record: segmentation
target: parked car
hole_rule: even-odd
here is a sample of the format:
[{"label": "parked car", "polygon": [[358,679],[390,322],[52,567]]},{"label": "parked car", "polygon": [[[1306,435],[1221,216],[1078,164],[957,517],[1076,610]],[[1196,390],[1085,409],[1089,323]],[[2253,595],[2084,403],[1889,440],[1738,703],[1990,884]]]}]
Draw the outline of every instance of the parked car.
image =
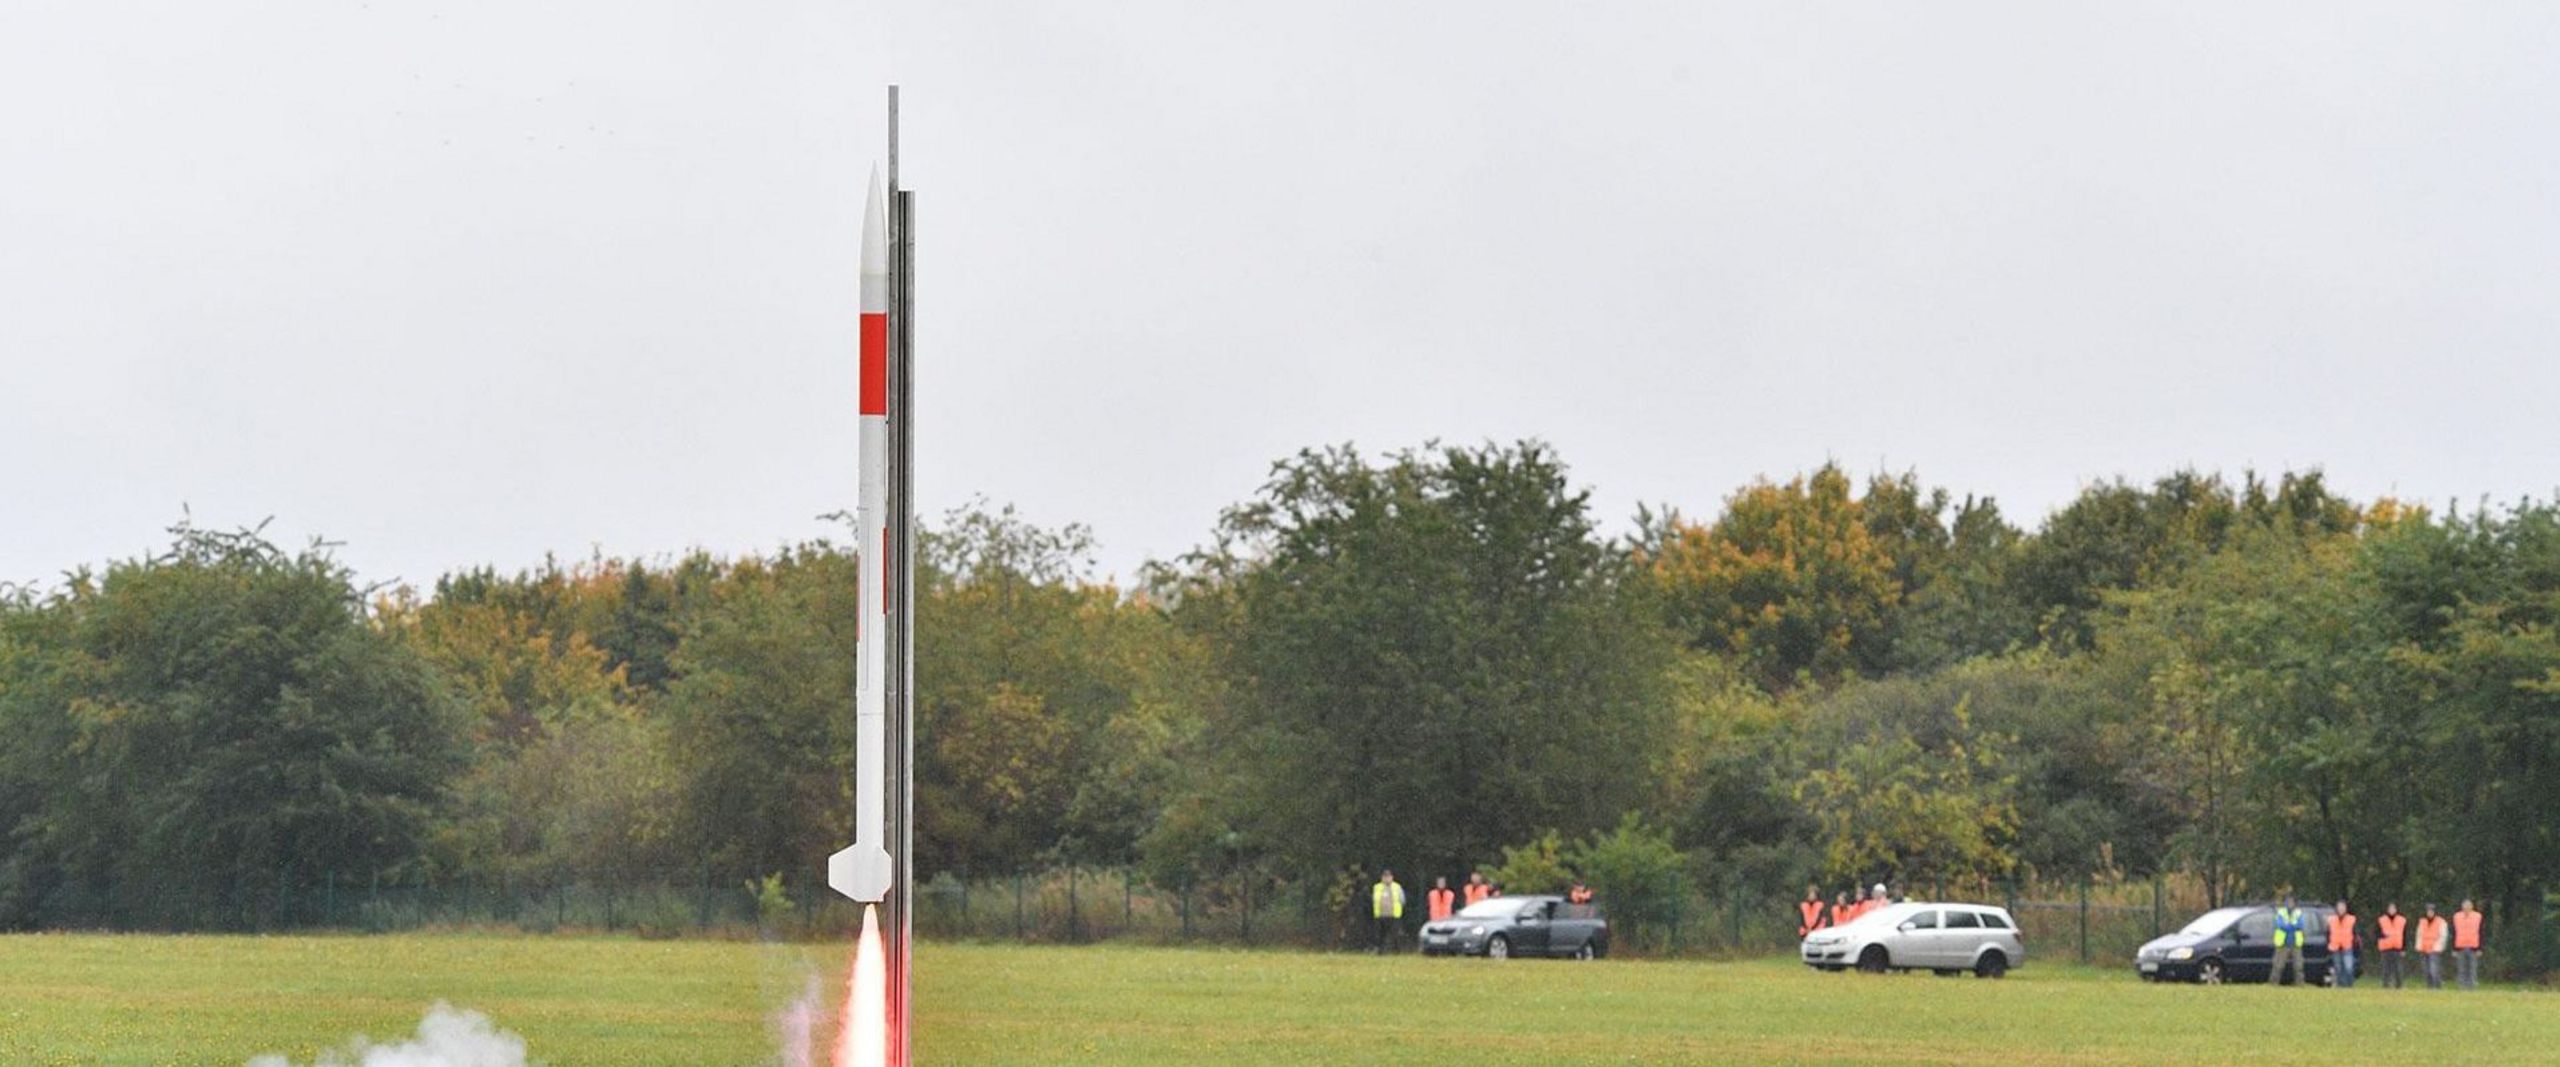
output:
[{"label": "parked car", "polygon": [[1852,967],[1871,972],[1924,969],[1946,976],[1970,971],[1979,977],[1998,978],[2024,962],[2027,953],[2023,937],[2010,913],[1999,907],[1958,903],[1907,902],[1887,905],[1841,926],[1815,930],[1800,945],[1803,963],[1824,971],[1839,971]]},{"label": "parked car", "polygon": [[1594,905],[1567,903],[1562,897],[1538,895],[1509,895],[1490,898],[1464,908],[1450,918],[1425,925],[1420,933],[1421,949],[1427,955],[1480,955],[1499,960],[1521,955],[1591,959],[1607,955],[1609,944],[1609,924]]},{"label": "parked car", "polygon": [[[2146,980],[2196,981],[2210,984],[2269,981],[2273,962],[2274,904],[2229,906],[2209,911],[2178,931],[2143,944],[2135,955],[2137,975]],[[2319,984],[2328,983],[2330,966],[2326,935],[2331,908],[2304,904],[2301,908],[2306,923],[2302,979]]]}]

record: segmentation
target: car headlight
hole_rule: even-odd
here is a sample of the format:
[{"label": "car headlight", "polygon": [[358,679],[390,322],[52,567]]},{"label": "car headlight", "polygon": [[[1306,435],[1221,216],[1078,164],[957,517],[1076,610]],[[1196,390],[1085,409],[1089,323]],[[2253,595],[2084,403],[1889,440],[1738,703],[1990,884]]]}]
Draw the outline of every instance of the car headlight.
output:
[{"label": "car headlight", "polygon": [[2191,959],[2194,954],[2194,948],[2183,946],[2169,950],[2167,958],[2174,961],[2183,961]]},{"label": "car headlight", "polygon": [[1465,928],[1465,933],[1469,936],[1477,936],[1483,934],[1486,929],[1481,925],[1472,925]]}]

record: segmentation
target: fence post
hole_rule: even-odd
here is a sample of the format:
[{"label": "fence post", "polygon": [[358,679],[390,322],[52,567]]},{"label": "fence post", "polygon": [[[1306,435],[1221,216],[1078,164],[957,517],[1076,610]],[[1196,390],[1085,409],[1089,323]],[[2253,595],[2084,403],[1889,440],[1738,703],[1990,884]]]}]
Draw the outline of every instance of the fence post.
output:
[{"label": "fence post", "polygon": [[1728,871],[1727,886],[1727,907],[1730,914],[1730,944],[1735,951],[1739,952],[1742,948],[1742,937],[1743,917],[1741,903],[1741,880],[1738,870]]},{"label": "fence post", "polygon": [[1024,940],[1024,925],[1025,918],[1024,911],[1025,874],[1017,870],[1014,881],[1015,892],[1014,897],[1014,935],[1017,941]]},{"label": "fence post", "polygon": [[2090,878],[2085,874],[2079,888],[2079,947],[2081,963],[2086,964],[2090,959],[2089,935],[2090,931]]},{"label": "fence post", "polygon": [[333,927],[339,924],[338,911],[336,901],[337,877],[334,869],[329,874],[325,888],[326,894],[326,924]]},{"label": "fence post", "polygon": [[1124,923],[1119,935],[1126,936],[1130,927],[1134,925],[1134,870],[1124,868]]},{"label": "fence post", "polygon": [[1676,869],[1672,876],[1672,884],[1670,926],[1667,954],[1675,955],[1679,952],[1682,919],[1685,901],[1685,886],[1681,875]]},{"label": "fence post", "polygon": [[974,928],[970,903],[970,879],[964,869],[959,880],[960,918],[958,931],[960,936],[968,936]]},{"label": "fence post", "polygon": [[1251,895],[1251,884],[1249,876],[1239,873],[1241,916],[1240,940],[1249,944],[1251,940],[1251,920],[1252,916]]},{"label": "fence post", "polygon": [[2156,939],[2162,934],[2164,900],[2163,899],[2164,888],[2162,875],[2155,873],[2152,883],[2152,919],[2151,936]]},{"label": "fence post", "polygon": [[1183,941],[1189,941],[1192,935],[1191,912],[1191,882],[1186,874],[1180,885],[1179,895],[1180,936]]},{"label": "fence post", "polygon": [[1080,912],[1077,895],[1076,868],[1071,864],[1066,868],[1067,876],[1067,908],[1066,939],[1071,942],[1080,941]]}]

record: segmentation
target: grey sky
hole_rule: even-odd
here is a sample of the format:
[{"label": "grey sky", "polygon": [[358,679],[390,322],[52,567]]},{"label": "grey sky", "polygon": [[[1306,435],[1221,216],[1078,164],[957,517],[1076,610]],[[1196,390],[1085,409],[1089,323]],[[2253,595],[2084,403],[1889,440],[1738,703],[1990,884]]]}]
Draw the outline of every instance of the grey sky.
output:
[{"label": "grey sky", "polygon": [[186,503],[201,521],[331,536],[365,578],[421,581],[457,566],[566,556],[756,550],[828,531],[814,516],[852,500],[855,239],[885,80],[908,86],[907,178],[919,192],[920,480],[929,512],[981,493],[1045,522],[1090,522],[1114,571],[1191,546],[1279,457],[1307,444],[1548,438],[1618,528],[1640,499],[1708,515],[1733,487],[1835,458],[1994,496],[2030,523],[2093,477],[2322,464],[2347,492],[2441,499],[2548,494],[2559,480],[2560,5],[1704,4],[1054,3],[726,3],[11,0],[0,29],[0,579],[33,579],[152,546]]}]

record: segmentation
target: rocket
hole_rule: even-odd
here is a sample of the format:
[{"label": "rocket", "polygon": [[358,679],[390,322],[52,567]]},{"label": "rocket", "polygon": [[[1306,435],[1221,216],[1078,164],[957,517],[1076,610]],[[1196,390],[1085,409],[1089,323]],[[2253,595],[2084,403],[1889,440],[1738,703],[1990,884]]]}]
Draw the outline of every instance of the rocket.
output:
[{"label": "rocket", "polygon": [[893,878],[886,813],[886,704],[887,586],[891,567],[888,522],[890,467],[888,319],[889,292],[886,204],[878,171],[871,178],[862,232],[859,335],[857,548],[862,564],[856,630],[857,688],[856,692],[855,843],[828,858],[829,887],[855,900],[874,903],[884,900]]}]

